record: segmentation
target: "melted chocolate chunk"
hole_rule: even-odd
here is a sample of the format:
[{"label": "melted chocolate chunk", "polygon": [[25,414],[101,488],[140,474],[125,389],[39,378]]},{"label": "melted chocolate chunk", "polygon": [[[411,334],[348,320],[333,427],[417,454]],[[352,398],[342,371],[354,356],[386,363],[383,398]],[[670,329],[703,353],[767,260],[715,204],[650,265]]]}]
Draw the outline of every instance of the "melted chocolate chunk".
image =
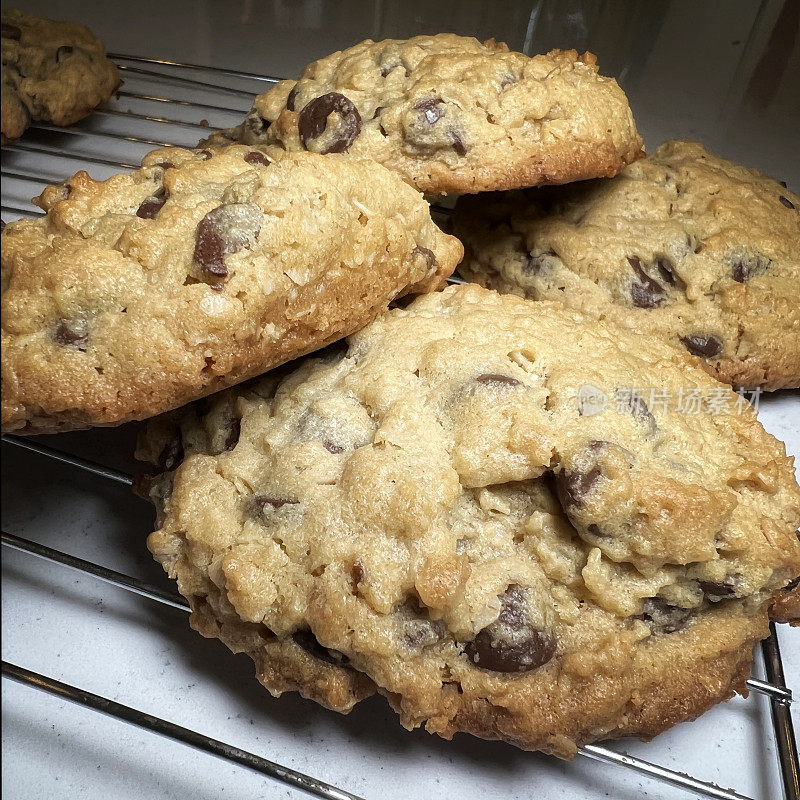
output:
[{"label": "melted chocolate chunk", "polygon": [[181,432],[178,430],[175,436],[167,442],[159,456],[158,461],[158,466],[161,471],[168,471],[177,468],[182,462],[184,458],[184,449]]},{"label": "melted chocolate chunk", "polygon": [[550,634],[533,626],[528,622],[525,607],[525,590],[519,585],[511,584],[501,598],[502,608],[498,620],[480,631],[472,641],[465,644],[464,652],[471,662],[480,668],[503,673],[519,673],[533,670],[549,662],[557,652],[555,638]]},{"label": "melted chocolate chunk", "polygon": [[760,254],[755,254],[749,256],[737,257],[733,262],[731,272],[732,279],[741,283],[745,283],[753,277],[766,271],[769,267],[771,263],[770,259]]},{"label": "melted chocolate chunk", "polygon": [[21,29],[14,25],[7,23],[2,23],[1,36],[10,40],[19,41],[21,37]]},{"label": "melted chocolate chunk", "polygon": [[795,205],[785,196],[782,195],[778,197],[780,201],[787,209],[796,209]]},{"label": "melted chocolate chunk", "polygon": [[430,125],[433,125],[445,115],[445,110],[443,106],[443,100],[440,98],[430,98],[420,101],[414,105],[414,109],[421,111],[425,121]]},{"label": "melted chocolate chunk", "polygon": [[225,278],[229,273],[223,261],[227,256],[251,247],[258,237],[263,219],[263,213],[257,205],[249,203],[231,203],[222,205],[208,212],[198,225],[193,259],[210,275]]},{"label": "melted chocolate chunk", "polygon": [[384,108],[383,106],[377,106],[373,114],[373,119],[377,119],[381,114],[383,112]]},{"label": "melted chocolate chunk", "polygon": [[295,111],[295,102],[297,97],[298,91],[296,84],[290,91],[287,97],[286,102],[286,109],[290,111]]},{"label": "melted chocolate chunk", "polygon": [[578,507],[582,505],[584,499],[593,489],[602,476],[602,472],[599,466],[595,466],[585,472],[576,470],[570,471],[563,471],[556,475],[556,486],[558,495],[564,507]]},{"label": "melted chocolate chunk", "polygon": [[247,153],[244,157],[244,161],[250,164],[260,164],[265,166],[269,166],[270,162],[263,153],[254,150]]},{"label": "melted chocolate chunk", "polygon": [[228,434],[224,445],[225,451],[230,451],[235,447],[239,440],[241,432],[241,419],[235,416],[230,423]]},{"label": "melted chocolate chunk", "polygon": [[341,652],[323,647],[318,641],[310,630],[297,630],[292,636],[293,641],[309,654],[318,659],[330,664],[337,666],[344,666],[348,661],[347,656]]},{"label": "melted chocolate chunk", "polygon": [[57,344],[74,348],[82,352],[86,351],[88,343],[88,335],[86,323],[78,320],[69,320],[61,319],[56,326],[53,335],[53,339]]},{"label": "melted chocolate chunk", "polygon": [[653,308],[664,302],[666,298],[666,292],[663,286],[645,272],[638,257],[630,255],[627,260],[633,269],[638,281],[631,283],[631,296],[634,306],[641,308]]},{"label": "melted chocolate chunk", "polygon": [[58,48],[56,52],[56,60],[58,63],[62,63],[68,59],[72,55],[73,51],[73,47],[64,45]]},{"label": "melted chocolate chunk", "polygon": [[429,271],[438,265],[435,255],[431,250],[425,247],[417,245],[412,249],[412,256],[417,255],[421,255],[425,258]]},{"label": "melted chocolate chunk", "polygon": [[362,125],[361,117],[355,105],[346,97],[340,93],[330,92],[311,101],[303,108],[298,117],[298,128],[300,137],[304,147],[308,150],[308,143],[319,136],[326,130],[330,114],[337,114],[341,119],[341,128],[322,152],[324,154],[346,152],[360,133]]},{"label": "melted chocolate chunk", "polygon": [[476,377],[475,382],[495,388],[504,388],[522,386],[522,382],[511,376],[493,373],[486,373]]},{"label": "melted chocolate chunk", "polygon": [[656,597],[645,599],[643,606],[643,613],[638,617],[650,626],[653,633],[673,633],[683,628],[691,616],[692,610],[667,604],[663,599]]},{"label": "melted chocolate chunk", "polygon": [[679,338],[680,340],[689,351],[694,355],[706,358],[715,358],[721,354],[723,347],[721,340],[715,336],[711,335],[705,335],[695,334]]},{"label": "melted chocolate chunk", "polygon": [[154,219],[166,202],[169,196],[168,191],[163,187],[156,192],[156,193],[145,198],[139,206],[136,212],[136,216],[145,219]]}]

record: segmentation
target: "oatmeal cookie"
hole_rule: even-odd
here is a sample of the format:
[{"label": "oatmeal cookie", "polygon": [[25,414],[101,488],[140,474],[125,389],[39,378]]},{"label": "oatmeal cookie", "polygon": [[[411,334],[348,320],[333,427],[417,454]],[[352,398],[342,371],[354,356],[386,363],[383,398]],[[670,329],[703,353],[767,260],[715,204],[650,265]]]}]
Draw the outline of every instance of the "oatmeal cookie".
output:
[{"label": "oatmeal cookie", "polygon": [[800,386],[800,196],[766,175],[714,156],[698,143],[675,141],[664,143],[648,158],[630,166],[613,179],[544,190],[463,198],[457,206],[453,227],[468,251],[459,272],[468,280],[535,300],[558,300],[587,313],[619,322],[647,339],[661,338],[696,355],[713,375],[732,385],[770,390]]},{"label": "oatmeal cookie", "polygon": [[365,41],[308,65],[298,81],[282,81],[256,99],[252,110],[239,127],[217,133],[208,140],[211,145],[231,141],[278,144],[291,151],[344,152],[367,156],[400,173],[406,181],[428,194],[467,193],[561,183],[611,175],[644,153],[625,94],[613,79],[599,75],[594,54],[557,50],[532,57],[510,51],[505,44],[447,33],[401,40]]},{"label": "oatmeal cookie", "polygon": [[766,634],[771,594],[800,574],[800,492],[783,445],[764,431],[752,411],[692,415],[646,403],[643,394],[594,413],[581,413],[581,387],[588,384],[612,397],[621,387],[657,385],[676,393],[682,386],[737,397],[703,371],[688,354],[658,341],[646,348],[635,334],[550,303],[534,303],[467,285],[428,295],[383,315],[348,340],[349,348],[308,360],[287,376],[272,375],[152,422],[137,454],[167,470],[148,484],[159,518],[148,546],[193,607],[192,626],[254,659],[259,680],[274,694],[291,689],[343,713],[372,691],[383,693],[407,727],[421,726],[448,738],[459,730],[570,758],[582,743],[629,734],[647,738],[745,689],[754,644]]},{"label": "oatmeal cookie", "polygon": [[148,154],[141,169],[97,183],[82,171],[61,186],[48,187],[39,200],[45,217],[8,224],[2,232],[2,430],[37,433],[119,423],[152,416],[246,379],[358,330],[400,295],[437,288],[461,258],[461,243],[436,228],[424,198],[394,173],[373,162],[346,156],[272,152],[239,145],[215,152],[168,149]]}]

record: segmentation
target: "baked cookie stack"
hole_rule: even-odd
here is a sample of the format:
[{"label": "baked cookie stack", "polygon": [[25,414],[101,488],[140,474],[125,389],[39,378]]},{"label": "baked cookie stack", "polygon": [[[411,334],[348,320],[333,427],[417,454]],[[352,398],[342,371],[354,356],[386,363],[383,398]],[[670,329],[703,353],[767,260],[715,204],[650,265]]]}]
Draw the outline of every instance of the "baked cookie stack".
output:
[{"label": "baked cookie stack", "polygon": [[[156,468],[136,484],[157,506],[157,529],[147,544],[191,605],[193,628],[253,657],[259,681],[275,696],[290,689],[342,713],[373,692],[384,695],[405,724],[449,737],[460,730],[569,758],[586,742],[626,735],[648,738],[745,689],[754,645],[768,633],[769,618],[798,618],[800,492],[791,459],[729,384],[769,389],[800,385],[799,197],[769,178],[709,155],[699,144],[669,143],[644,160],[627,99],[614,80],[599,75],[594,57],[564,50],[530,58],[496,43],[443,34],[359,45],[319,61],[259,97],[241,126],[214,134],[195,150],[165,149],[147,155],[141,169],[97,183],[82,172],[38,198],[45,217],[9,225],[3,233],[3,430],[38,433],[151,418],[136,454]],[[460,193],[450,236],[435,225],[422,195]],[[462,259],[462,243],[464,286],[441,287]]]}]

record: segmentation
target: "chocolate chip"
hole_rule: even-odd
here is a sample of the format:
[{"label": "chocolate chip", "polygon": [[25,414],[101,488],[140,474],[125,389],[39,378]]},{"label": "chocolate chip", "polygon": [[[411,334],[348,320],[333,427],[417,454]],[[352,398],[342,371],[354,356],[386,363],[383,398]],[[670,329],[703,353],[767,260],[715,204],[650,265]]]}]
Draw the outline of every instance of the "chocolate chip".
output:
[{"label": "chocolate chip", "polygon": [[145,219],[154,219],[166,202],[169,196],[168,191],[162,187],[156,193],[145,198],[139,206],[136,212],[136,216]]},{"label": "chocolate chip", "polygon": [[230,423],[228,434],[226,438],[224,447],[226,451],[230,451],[235,447],[239,440],[241,432],[241,419],[235,416]]},{"label": "chocolate chip", "polygon": [[467,149],[462,139],[458,133],[452,130],[449,135],[451,139],[453,148],[457,155],[462,156],[462,157],[466,155]]},{"label": "chocolate chip", "polygon": [[227,256],[251,247],[258,237],[263,219],[263,213],[257,205],[250,203],[231,203],[221,205],[207,213],[197,226],[194,260],[207,272],[214,276],[225,277],[229,274],[223,261]]},{"label": "chocolate chip", "polygon": [[346,97],[339,93],[331,92],[311,100],[300,112],[298,120],[298,130],[303,145],[307,149],[310,141],[320,136],[327,128],[329,115],[336,113],[341,117],[341,127],[328,145],[320,152],[324,154],[346,152],[361,132],[362,123],[360,115],[355,105]]},{"label": "chocolate chip", "polygon": [[53,335],[55,342],[61,345],[72,347],[82,352],[86,352],[88,341],[88,335],[86,323],[78,320],[70,320],[60,319],[56,326]]},{"label": "chocolate chip", "polygon": [[563,471],[556,476],[556,486],[559,497],[564,507],[578,507],[582,505],[584,499],[593,489],[602,476],[602,472],[599,466],[595,466],[585,472],[579,470]]},{"label": "chocolate chip", "polygon": [[345,448],[340,446],[333,443],[328,440],[324,440],[322,443],[324,448],[329,452],[333,454],[341,454]]},{"label": "chocolate chip", "polygon": [[756,275],[761,274],[767,270],[771,264],[771,260],[762,254],[757,253],[749,255],[736,257],[733,261],[731,271],[731,276],[733,280],[742,283],[746,282]]},{"label": "chocolate chip", "polygon": [[528,623],[525,606],[525,589],[513,583],[501,597],[502,609],[497,621],[480,631],[473,640],[464,646],[464,652],[471,662],[480,668],[503,673],[520,673],[535,669],[549,662],[556,653],[556,643],[553,636]]},{"label": "chocolate chip", "polygon": [[658,258],[654,263],[662,279],[672,286],[676,285],[676,275],[673,266],[664,258]]},{"label": "chocolate chip", "polygon": [[347,663],[348,659],[346,655],[338,651],[326,648],[321,645],[311,631],[306,629],[296,631],[292,636],[293,641],[312,656],[332,665],[341,666]]},{"label": "chocolate chip", "polygon": [[269,126],[269,122],[262,117],[254,107],[248,114],[243,123],[245,130],[249,132],[253,137],[257,138],[263,135],[266,130]]},{"label": "chocolate chip", "polygon": [[286,102],[286,109],[290,111],[295,111],[295,103],[298,92],[296,84],[290,91],[287,97]]},{"label": "chocolate chip", "polygon": [[384,108],[383,106],[379,106],[375,109],[372,119],[377,119],[380,115],[383,112]]},{"label": "chocolate chip", "polygon": [[158,162],[153,166],[158,166],[165,170],[175,167],[174,166],[173,162],[167,160]]},{"label": "chocolate chip", "polygon": [[522,386],[522,382],[511,376],[501,374],[489,373],[485,373],[475,378],[475,382],[495,388],[510,387]]},{"label": "chocolate chip", "polygon": [[418,245],[412,249],[412,256],[417,255],[422,255],[425,259],[429,270],[431,270],[438,265],[435,255],[431,249]]},{"label": "chocolate chip", "polygon": [[727,576],[722,582],[702,581],[698,582],[699,587],[712,603],[719,600],[735,596],[736,592],[736,579],[732,576]]},{"label": "chocolate chip", "polygon": [[297,505],[298,501],[289,499],[265,495],[255,495],[250,499],[251,510],[261,514],[268,506],[273,509],[277,510],[286,505]]},{"label": "chocolate chip", "polygon": [[381,76],[385,78],[395,69],[400,66],[401,66],[401,62],[399,60],[395,60],[395,61],[381,65]]},{"label": "chocolate chip", "polygon": [[646,273],[642,267],[640,259],[635,256],[629,256],[627,259],[639,281],[631,283],[631,296],[634,306],[641,308],[653,308],[663,303],[666,298],[666,293],[664,287]]},{"label": "chocolate chip", "polygon": [[365,575],[365,569],[362,562],[360,560],[356,560],[351,567],[351,578],[354,590],[356,589],[359,584],[363,582]]},{"label": "chocolate chip", "polygon": [[62,63],[68,59],[73,52],[73,47],[64,45],[58,48],[56,52],[56,60],[58,63]]},{"label": "chocolate chip", "polygon": [[414,105],[414,109],[423,112],[424,119],[428,124],[433,125],[446,114],[443,105],[443,100],[440,98],[429,98],[419,101]]},{"label": "chocolate chip", "polygon": [[656,425],[655,419],[649,409],[643,397],[637,392],[630,392],[627,396],[622,404],[634,417],[639,422],[647,428],[651,433],[655,433]]},{"label": "chocolate chip", "polygon": [[7,23],[2,23],[1,30],[2,38],[6,38],[15,41],[19,41],[21,37],[21,29],[14,25]]},{"label": "chocolate chip", "polygon": [[715,358],[721,354],[723,347],[721,340],[715,336],[695,334],[679,338],[680,340],[691,353],[697,356],[707,358]]},{"label": "chocolate chip", "polygon": [[785,196],[781,195],[779,198],[780,202],[788,209],[796,209],[795,205]]},{"label": "chocolate chip", "polygon": [[270,162],[263,153],[254,150],[247,153],[244,157],[244,161],[250,164],[261,164],[265,166],[269,166]]},{"label": "chocolate chip", "polygon": [[158,467],[163,471],[167,471],[175,469],[181,464],[184,458],[184,449],[181,432],[177,431],[176,435],[166,443],[158,459]]},{"label": "chocolate chip", "polygon": [[670,605],[660,598],[654,597],[645,599],[643,606],[643,613],[638,617],[650,626],[653,633],[672,633],[682,629],[691,616],[692,610]]}]

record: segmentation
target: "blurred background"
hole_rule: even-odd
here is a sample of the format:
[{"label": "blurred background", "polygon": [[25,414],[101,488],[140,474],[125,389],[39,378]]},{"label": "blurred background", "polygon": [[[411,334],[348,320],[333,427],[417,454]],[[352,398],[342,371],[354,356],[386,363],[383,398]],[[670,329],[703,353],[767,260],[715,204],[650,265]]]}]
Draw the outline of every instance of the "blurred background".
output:
[{"label": "blurred background", "polygon": [[366,38],[404,38],[418,34],[450,31],[483,39],[494,37],[530,55],[561,47],[595,52],[603,74],[615,76],[627,93],[649,150],[668,137],[700,139],[717,154],[759,167],[798,188],[800,171],[797,141],[800,128],[800,0],[534,0],[491,2],[484,0],[218,0],[138,0],[134,2],[97,2],[93,0],[18,0],[22,9],[58,18],[68,17],[88,24],[112,51],[234,68],[283,77],[294,77],[306,63]]}]

